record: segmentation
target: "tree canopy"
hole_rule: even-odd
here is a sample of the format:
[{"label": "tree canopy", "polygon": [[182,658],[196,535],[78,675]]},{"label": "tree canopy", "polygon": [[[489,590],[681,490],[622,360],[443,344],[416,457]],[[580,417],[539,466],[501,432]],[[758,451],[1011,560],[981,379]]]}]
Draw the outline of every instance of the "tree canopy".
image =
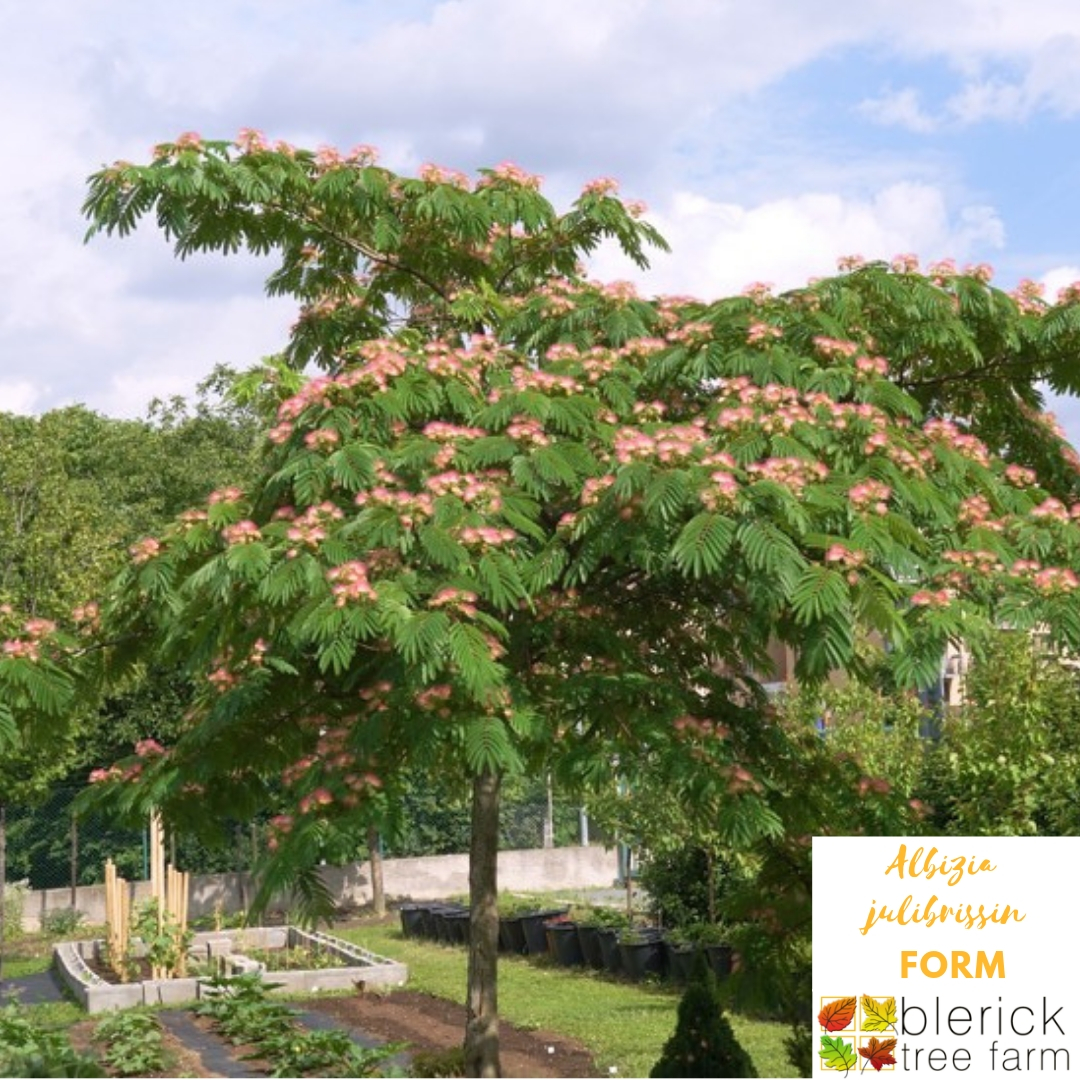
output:
[{"label": "tree canopy", "polygon": [[[778,296],[762,285],[721,301],[639,297],[630,284],[589,282],[579,260],[609,240],[640,264],[659,237],[607,179],[592,182],[563,214],[541,194],[539,180],[508,164],[469,178],[430,166],[411,179],[377,166],[370,150],[302,152],[247,131],[234,145],[185,135],[144,165],[118,163],[93,176],[86,208],[92,231],[126,233],[151,214],[180,253],[247,249],[281,256],[267,286],[303,305],[283,359],[242,388],[279,398],[254,481],[221,489],[135,545],[85,636],[38,628],[11,629],[0,668],[5,705],[23,726],[67,707],[74,653],[107,680],[149,659],[188,671],[198,687],[173,747],[146,746],[102,777],[125,806],[153,803],[187,828],[286,798],[292,807],[277,818],[272,883],[287,873],[318,889],[310,865],[323,840],[361,829],[405,770],[461,769],[490,814],[500,777],[546,761],[583,786],[648,763],[686,771],[685,791],[715,812],[717,833],[732,844],[801,844],[780,815],[792,782],[774,767],[775,731],[756,678],[773,637],[797,646],[800,679],[860,668],[860,634],[885,640],[895,681],[910,688],[935,678],[945,641],[960,637],[975,645],[992,626],[1040,627],[1067,648],[1080,644],[1077,507],[1060,501],[1072,483],[1059,436],[1030,420],[1039,404],[1035,380],[1057,372],[1080,323],[1075,295],[1054,306],[995,290],[982,271],[871,264]],[[479,1025],[470,1067],[491,1072],[491,1028]],[[474,945],[490,936],[490,911],[474,892]],[[310,361],[324,370],[314,378],[294,374]]]}]

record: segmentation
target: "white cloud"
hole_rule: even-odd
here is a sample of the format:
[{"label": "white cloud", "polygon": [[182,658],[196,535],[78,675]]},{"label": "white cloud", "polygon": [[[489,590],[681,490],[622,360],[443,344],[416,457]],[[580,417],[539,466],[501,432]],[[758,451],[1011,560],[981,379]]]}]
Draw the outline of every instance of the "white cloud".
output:
[{"label": "white cloud", "polygon": [[142,410],[141,396],[189,387],[219,359],[243,365],[282,343],[290,312],[261,299],[263,268],[249,261],[208,259],[180,268],[152,229],[121,242],[81,243],[85,174],[117,156],[145,161],[152,143],[189,128],[225,138],[249,124],[299,142],[378,143],[392,168],[433,160],[467,168],[511,158],[549,176],[554,194],[571,193],[592,174],[617,174],[629,194],[651,200],[677,254],[657,261],[656,288],[701,292],[729,291],[756,277],[789,284],[833,269],[838,254],[890,255],[901,249],[960,257],[1004,242],[997,211],[963,204],[995,202],[992,186],[971,197],[950,161],[852,145],[841,129],[801,139],[789,116],[777,124],[759,95],[809,64],[863,49],[884,65],[893,56],[950,66],[963,85],[950,102],[929,101],[916,84],[865,99],[861,111],[875,120],[920,132],[988,118],[1023,118],[1036,108],[1076,109],[1080,7],[1071,0],[991,4],[981,0],[866,0],[858,5],[827,0],[761,0],[751,5],[699,0],[342,0],[195,0],[179,6],[160,0],[40,0],[0,6],[0,93],[13,165],[0,171],[0,353],[11,398],[38,409],[71,399],[130,414]]},{"label": "white cloud", "polygon": [[927,133],[936,130],[939,125],[939,120],[922,109],[919,98],[919,92],[911,86],[898,91],[890,91],[876,98],[865,99],[858,106],[858,111],[873,121],[884,126],[898,126],[917,133]]},{"label": "white cloud", "polygon": [[[809,194],[752,205],[719,202],[684,192],[651,217],[674,248],[670,255],[654,255],[650,272],[636,277],[649,291],[687,293],[705,298],[738,292],[752,280],[767,280],[781,289],[802,285],[810,277],[835,273],[837,257],[858,253],[868,259],[888,259],[900,252],[916,252],[926,259],[948,256],[961,259],[980,249],[1002,245],[1003,225],[990,207],[966,207],[952,214],[941,190],[923,183],[900,183],[886,187],[869,198],[850,198],[837,193]],[[596,264],[601,276],[629,276],[623,261],[610,250]]]},{"label": "white cloud", "polygon": [[0,381],[0,412],[6,412],[20,414],[30,413],[47,388],[37,386],[29,380],[21,379],[13,381]]}]

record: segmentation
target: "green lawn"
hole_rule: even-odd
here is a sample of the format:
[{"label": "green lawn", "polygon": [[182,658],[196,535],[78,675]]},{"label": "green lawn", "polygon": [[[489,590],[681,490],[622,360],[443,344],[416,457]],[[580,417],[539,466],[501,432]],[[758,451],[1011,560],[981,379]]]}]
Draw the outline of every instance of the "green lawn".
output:
[{"label": "green lawn", "polygon": [[[505,956],[500,959],[499,992],[500,1016],[521,1027],[546,1029],[578,1040],[591,1051],[601,1072],[614,1066],[620,1076],[647,1076],[674,1028],[678,994],[660,986],[643,986],[617,982],[589,972],[572,971]],[[337,929],[333,932],[375,952],[408,964],[409,988],[457,1001],[464,1001],[466,974],[465,950],[406,939],[396,927],[374,926],[355,929]],[[788,1030],[780,1024],[747,1020],[733,1015],[732,1026],[763,1077],[792,1077],[797,1074],[786,1060],[782,1044]]]}]

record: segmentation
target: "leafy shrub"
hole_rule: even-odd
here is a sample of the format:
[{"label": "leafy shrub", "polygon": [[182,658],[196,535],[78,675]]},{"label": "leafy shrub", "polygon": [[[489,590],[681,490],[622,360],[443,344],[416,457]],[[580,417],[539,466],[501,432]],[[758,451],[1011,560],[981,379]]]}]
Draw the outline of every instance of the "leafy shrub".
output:
[{"label": "leafy shrub", "polygon": [[41,931],[51,937],[66,938],[75,934],[83,924],[85,917],[82,912],[74,908],[69,907],[47,911],[41,919]]},{"label": "leafy shrub", "polygon": [[750,1057],[738,1042],[723,1012],[723,1003],[714,977],[703,956],[698,955],[692,978],[679,1004],[676,1030],[666,1044],[660,1058],[649,1074],[653,1077],[754,1077],[758,1075]]},{"label": "leafy shrub", "polygon": [[98,1023],[92,1039],[105,1044],[104,1061],[115,1074],[122,1076],[142,1076],[154,1072],[165,1072],[166,1060],[160,1022],[153,1014],[143,1008],[112,1012]]},{"label": "leafy shrub", "polygon": [[267,991],[281,984],[265,983],[257,973],[237,976],[212,978],[204,984],[206,996],[194,1009],[197,1014],[210,1018],[219,1034],[235,1045],[249,1044],[255,1047],[251,1058],[265,1058],[273,1063],[273,1076],[360,1077],[374,1075],[382,1063],[402,1048],[398,1043],[371,1049],[360,1047],[343,1031],[302,1031],[294,1021],[295,1012],[284,1005],[266,998]]},{"label": "leafy shrub", "polygon": [[4,940],[16,940],[23,935],[22,922],[25,903],[25,888],[20,884],[9,884],[5,886],[3,905],[3,934]]},{"label": "leafy shrub", "polygon": [[104,1077],[105,1073],[93,1058],[75,1052],[64,1033],[48,1030],[33,1022],[18,1004],[10,1004],[0,1009],[0,1077]]}]

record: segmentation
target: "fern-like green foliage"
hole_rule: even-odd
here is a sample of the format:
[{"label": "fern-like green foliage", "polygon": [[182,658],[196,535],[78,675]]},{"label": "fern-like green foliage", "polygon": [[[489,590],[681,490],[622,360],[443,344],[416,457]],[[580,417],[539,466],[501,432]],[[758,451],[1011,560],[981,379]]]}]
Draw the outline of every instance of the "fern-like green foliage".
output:
[{"label": "fern-like green foliage", "polygon": [[[628,285],[588,282],[578,264],[605,241],[640,263],[662,240],[610,188],[591,186],[561,215],[527,174],[505,165],[471,180],[434,171],[398,177],[361,149],[349,155],[272,146],[251,132],[234,144],[186,138],[161,146],[150,164],[117,163],[92,176],[85,208],[91,232],[125,234],[151,216],[180,253],[249,249],[277,260],[266,287],[302,306],[283,356],[242,391],[274,407],[256,479],[243,490],[224,489],[136,547],[101,608],[100,646],[74,655],[62,633],[12,625],[0,662],[0,735],[62,713],[76,683],[108,681],[147,662],[178,665],[198,686],[181,738],[165,753],[120,763],[107,784],[130,811],[153,800],[176,825],[199,830],[257,807],[276,809],[273,859],[297,873],[386,813],[402,776],[430,769],[504,773],[553,767],[584,787],[672,755],[688,763],[679,790],[713,805],[725,841],[742,847],[779,842],[787,827],[760,685],[769,641],[793,645],[805,683],[858,666],[861,632],[885,638],[892,678],[907,688],[932,682],[948,639],[978,641],[994,625],[1041,626],[1058,645],[1080,648],[1079,527],[1067,501],[1077,484],[1070,452],[1038,412],[1040,379],[1068,388],[1079,323],[1073,298],[1052,306],[992,288],[983,273],[872,264],[779,296],[763,290],[710,302],[637,296]],[[729,730],[699,746],[685,734]]]}]

